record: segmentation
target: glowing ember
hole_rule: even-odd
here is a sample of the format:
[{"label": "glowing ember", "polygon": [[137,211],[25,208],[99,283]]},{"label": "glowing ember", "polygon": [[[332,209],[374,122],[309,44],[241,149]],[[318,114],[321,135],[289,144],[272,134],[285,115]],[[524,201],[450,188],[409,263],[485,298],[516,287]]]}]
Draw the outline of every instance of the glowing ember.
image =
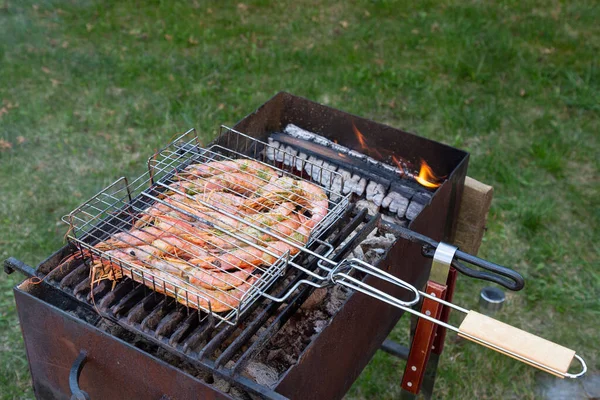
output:
[{"label": "glowing ember", "polygon": [[441,183],[441,178],[437,177],[433,172],[430,166],[421,158],[421,165],[420,170],[418,176],[415,176],[415,180],[425,187],[432,188],[436,188],[440,186],[442,182]]}]

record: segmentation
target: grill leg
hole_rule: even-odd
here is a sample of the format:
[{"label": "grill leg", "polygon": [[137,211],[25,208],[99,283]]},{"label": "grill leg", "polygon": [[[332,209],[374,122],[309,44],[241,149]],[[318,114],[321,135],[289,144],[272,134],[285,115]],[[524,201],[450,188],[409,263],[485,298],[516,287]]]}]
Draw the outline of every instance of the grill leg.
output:
[{"label": "grill leg", "polygon": [[[415,335],[413,339],[402,382],[402,390],[415,395],[419,393],[425,373],[426,368],[431,352],[432,347],[434,343],[437,325],[427,320],[421,319],[417,324]],[[441,304],[425,297],[421,308],[421,312],[434,318],[441,318],[442,314],[442,308]],[[431,281],[427,281],[426,292],[433,295],[438,298],[444,299],[446,292],[446,286]]]},{"label": "grill leg", "polygon": [[[444,346],[446,333],[446,328],[436,325],[436,329],[433,346],[422,385],[422,392],[425,398],[428,399],[432,398],[435,381],[437,373],[438,362]],[[457,276],[457,272],[454,268],[450,268],[446,288],[445,300],[451,302],[453,298]],[[443,307],[443,308],[440,320],[447,323],[449,317],[450,309],[449,307]]]},{"label": "grill leg", "polygon": [[417,394],[409,392],[403,389],[401,391],[400,400],[416,400],[417,398]]},{"label": "grill leg", "polygon": [[[446,329],[440,326],[415,317],[411,319],[410,335],[411,349],[387,339],[381,346],[382,350],[402,359],[407,359],[407,363],[403,378],[401,393],[401,400],[415,400],[420,390],[425,399],[431,399],[436,378],[438,362],[445,342]],[[426,287],[426,293],[434,293],[436,297],[443,299],[450,302],[452,301],[457,276],[457,272],[454,268],[450,268],[446,285],[440,285],[429,280]],[[424,314],[429,310],[432,316],[444,322],[448,321],[450,309],[430,300],[426,299],[422,303],[421,310]]]}]

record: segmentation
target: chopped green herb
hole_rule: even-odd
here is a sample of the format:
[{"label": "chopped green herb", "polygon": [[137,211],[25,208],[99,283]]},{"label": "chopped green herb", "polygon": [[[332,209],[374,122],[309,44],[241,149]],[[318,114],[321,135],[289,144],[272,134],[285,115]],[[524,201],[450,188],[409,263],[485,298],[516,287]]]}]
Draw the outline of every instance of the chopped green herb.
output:
[{"label": "chopped green herb", "polygon": [[266,171],[260,170],[259,170],[257,174],[257,175],[260,179],[267,180],[269,179],[269,175]]}]

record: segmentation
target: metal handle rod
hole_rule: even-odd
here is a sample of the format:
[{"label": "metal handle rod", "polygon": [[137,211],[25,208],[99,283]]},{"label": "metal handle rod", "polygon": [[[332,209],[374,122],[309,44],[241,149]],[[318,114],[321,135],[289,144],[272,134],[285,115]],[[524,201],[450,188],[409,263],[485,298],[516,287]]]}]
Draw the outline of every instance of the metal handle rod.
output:
[{"label": "metal handle rod", "polygon": [[[420,299],[419,291],[415,287],[400,279],[359,259],[354,258],[349,260],[345,260],[339,263],[330,273],[330,280],[334,283],[343,283],[349,281],[368,291],[368,293],[362,292],[383,301],[396,303],[406,306],[411,306],[417,303]],[[351,276],[344,271],[349,271],[353,269],[358,270],[364,273],[386,281],[414,293],[414,299],[410,301],[403,301],[377,289]],[[338,278],[343,277],[345,280]]]},{"label": "metal handle rod", "polygon": [[[403,301],[377,289],[363,282],[344,273],[340,273],[333,277],[332,278],[334,283],[339,284],[358,291],[385,303],[401,308],[405,306],[409,307],[417,303],[421,299],[417,296],[412,301]],[[344,278],[341,281],[338,277]],[[353,282],[351,284],[347,281]]]},{"label": "metal handle rod", "polygon": [[[261,290],[261,295],[273,301],[278,302],[283,302],[289,298],[296,290],[300,286],[303,284],[307,284],[317,288],[321,288],[327,286],[327,281],[319,284],[307,279],[301,279],[290,289],[281,297],[272,296],[265,292]],[[328,248],[324,255],[325,257],[329,257],[335,249],[331,244],[318,239],[315,241],[324,246]],[[316,263],[321,267],[320,260]],[[287,261],[292,265],[296,263]],[[324,281],[319,275],[319,280]]]}]

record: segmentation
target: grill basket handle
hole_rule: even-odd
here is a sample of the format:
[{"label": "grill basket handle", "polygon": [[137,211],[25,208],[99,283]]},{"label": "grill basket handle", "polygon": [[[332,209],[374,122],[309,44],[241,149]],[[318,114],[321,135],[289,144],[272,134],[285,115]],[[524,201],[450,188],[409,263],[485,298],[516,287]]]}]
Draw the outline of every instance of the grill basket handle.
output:
[{"label": "grill basket handle", "polygon": [[[561,378],[576,378],[585,374],[587,367],[583,359],[576,355],[575,351],[542,338],[474,311],[469,311],[458,329],[458,335],[462,337],[511,357]],[[575,357],[582,364],[582,371],[576,375],[568,373],[571,362]]]},{"label": "grill basket handle", "polygon": [[[400,279],[384,271],[356,258],[344,260],[331,270],[329,277],[330,282],[334,284],[339,284],[368,295],[391,305],[401,308],[410,307],[416,304],[420,301],[420,296],[419,292],[415,287]],[[373,287],[354,277],[349,274],[353,269],[393,284],[410,292],[414,295],[413,299],[406,301],[396,298],[380,290]]]},{"label": "grill basket handle", "polygon": [[[434,295],[420,291],[408,283],[386,272],[358,259],[354,258],[341,262],[330,271],[329,276],[330,283],[342,285],[365,294],[448,329],[456,332],[462,337],[511,357],[561,378],[577,378],[582,376],[588,371],[585,361],[572,350],[481,314],[465,309],[445,300],[438,298]],[[450,324],[411,308],[415,304],[423,297],[433,300],[467,315],[459,327]],[[405,289],[414,294],[414,299],[407,301],[401,300],[373,287],[350,275],[351,270],[358,270],[368,275],[373,276]],[[575,374],[567,372],[574,357],[581,363],[582,370]]]}]

